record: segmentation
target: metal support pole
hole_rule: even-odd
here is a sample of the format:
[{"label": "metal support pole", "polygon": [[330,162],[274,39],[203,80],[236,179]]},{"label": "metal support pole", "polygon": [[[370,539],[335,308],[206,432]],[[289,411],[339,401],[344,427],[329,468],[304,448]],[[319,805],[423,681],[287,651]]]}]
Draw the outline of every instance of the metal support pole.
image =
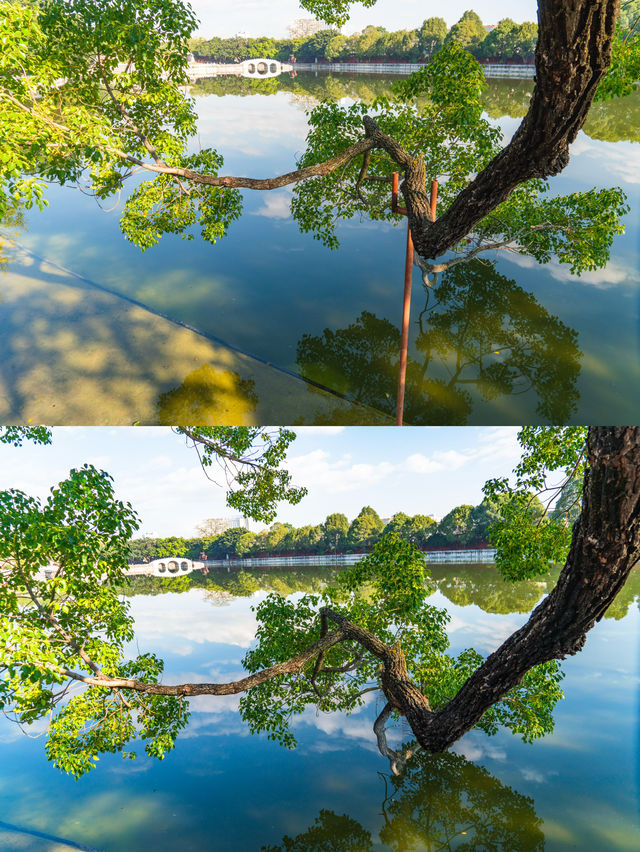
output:
[{"label": "metal support pole", "polygon": [[404,402],[405,390],[407,361],[409,328],[412,278],[413,266],[413,243],[410,229],[407,225],[407,235],[405,265],[403,311],[402,320],[401,343],[396,412],[396,425],[403,426],[403,421]]},{"label": "metal support pole", "polygon": [[435,222],[436,218],[437,201],[438,181],[436,180],[431,180],[430,199],[430,208],[433,222]]},{"label": "metal support pole", "polygon": [[392,175],[392,212],[398,212],[398,203],[399,181],[399,173],[395,171]]},{"label": "metal support pole", "polygon": [[[403,419],[408,353],[408,346],[413,259],[414,250],[411,232],[408,224],[405,263],[403,309],[401,333],[401,343],[396,412],[396,425],[403,426]],[[392,175],[392,212],[407,215],[406,209],[398,206],[399,184],[399,173],[395,172]],[[430,193],[430,210],[434,222],[436,217],[438,181],[432,179]]]}]

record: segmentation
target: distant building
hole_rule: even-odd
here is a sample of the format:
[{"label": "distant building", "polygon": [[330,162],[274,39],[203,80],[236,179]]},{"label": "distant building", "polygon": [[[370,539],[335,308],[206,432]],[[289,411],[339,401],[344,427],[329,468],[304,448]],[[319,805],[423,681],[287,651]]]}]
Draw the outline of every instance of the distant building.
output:
[{"label": "distant building", "polygon": [[242,517],[234,518],[211,518],[207,519],[197,526],[198,532],[204,536],[212,536],[217,535],[229,529],[238,528],[242,528],[249,529],[249,520]]},{"label": "distant building", "polygon": [[483,25],[483,27],[487,32],[487,33],[492,31],[493,30],[498,26],[496,25]]},{"label": "distant building", "polygon": [[306,38],[325,28],[327,26],[313,18],[301,18],[293,21],[287,28],[289,33],[292,38]]}]

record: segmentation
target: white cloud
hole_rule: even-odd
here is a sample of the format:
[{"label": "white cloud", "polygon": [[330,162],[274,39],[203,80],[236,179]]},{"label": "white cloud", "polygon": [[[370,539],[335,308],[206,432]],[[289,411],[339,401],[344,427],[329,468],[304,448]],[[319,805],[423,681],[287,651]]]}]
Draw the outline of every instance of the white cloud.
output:
[{"label": "white cloud", "polygon": [[412,473],[425,474],[441,471],[444,468],[442,463],[426,456],[420,453],[415,453],[408,457],[405,462],[407,471]]},{"label": "white cloud", "polygon": [[323,436],[330,436],[340,434],[345,430],[346,426],[304,426],[300,427],[296,427],[295,432],[302,436],[316,435]]},{"label": "white cloud", "polygon": [[386,461],[381,461],[375,464],[362,463],[350,464],[349,456],[342,456],[332,462],[330,452],[318,449],[301,456],[291,458],[287,463],[287,467],[295,476],[298,483],[304,485],[310,489],[329,489],[335,492],[344,492],[355,491],[374,483],[378,483],[385,479],[398,470],[398,466]]},{"label": "white cloud", "polygon": [[422,474],[457,470],[468,464],[478,461],[486,461],[495,459],[516,458],[519,454],[519,447],[517,441],[517,433],[520,427],[493,427],[480,433],[478,439],[478,446],[462,450],[435,451],[429,456],[419,453],[410,455],[406,460],[404,467],[408,472]]},{"label": "white cloud", "polygon": [[[584,272],[579,276],[571,272],[569,266],[560,263],[556,258],[552,258],[543,268],[554,279],[561,282],[570,282],[589,285],[599,289],[608,289],[622,285],[636,287],[638,275],[636,267],[616,261],[610,261],[603,269],[589,270]],[[503,259],[527,269],[540,268],[539,264],[532,256],[508,252],[502,255]]]},{"label": "white cloud", "polygon": [[[220,0],[190,0],[200,22],[199,33],[209,39],[212,35],[231,36],[242,30],[252,36],[268,35],[279,38],[287,36],[287,27],[294,19],[312,17],[308,11],[300,7],[297,0],[273,0],[267,4],[262,0],[237,0],[231,5]],[[350,8],[350,19],[342,30],[346,35],[360,30],[370,24],[383,26],[390,30],[418,28],[425,16],[425,0],[378,0],[372,8],[364,8],[355,2]],[[509,16],[519,22],[526,20],[536,21],[536,5],[534,0],[476,0],[474,7],[485,23],[496,23],[502,18]],[[444,15],[449,27],[458,20],[468,6],[468,0],[451,0],[445,5],[440,4],[434,14]]]},{"label": "white cloud", "polygon": [[281,193],[263,194],[263,207],[253,212],[253,215],[257,215],[275,219],[285,219],[290,218],[291,214],[290,208],[291,200],[291,194],[287,192],[279,192]]},{"label": "white cloud", "polygon": [[448,451],[436,451],[433,455],[433,460],[444,468],[450,470],[454,470],[459,468],[473,459],[475,453],[471,452],[462,453],[456,450],[450,450]]},{"label": "white cloud", "polygon": [[478,440],[480,446],[476,450],[477,457],[485,460],[500,459],[517,459],[520,455],[520,446],[517,439],[521,426],[509,427],[498,426],[500,427],[491,427],[482,431],[479,435]]}]

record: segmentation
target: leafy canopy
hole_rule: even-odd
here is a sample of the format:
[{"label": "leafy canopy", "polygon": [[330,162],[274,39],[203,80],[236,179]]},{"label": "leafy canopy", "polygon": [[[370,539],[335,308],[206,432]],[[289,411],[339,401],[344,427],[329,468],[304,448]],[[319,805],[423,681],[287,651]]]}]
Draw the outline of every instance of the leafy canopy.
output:
[{"label": "leafy canopy", "polygon": [[308,493],[306,488],[291,487],[291,475],[283,466],[288,448],[295,438],[295,433],[285,428],[270,430],[263,427],[177,427],[175,431],[184,436],[197,450],[202,467],[207,472],[216,465],[222,473],[231,489],[227,492],[227,505],[241,512],[244,516],[269,523],[276,517],[278,503],[282,501],[295,505]]},{"label": "leafy canopy", "polygon": [[[586,427],[524,427],[518,436],[524,451],[512,482],[505,478],[490,480],[484,487],[485,496],[500,502],[500,517],[489,525],[489,535],[496,548],[496,564],[505,579],[517,580],[547,573],[550,563],[563,563],[569,550],[572,524],[576,517],[576,509],[580,506],[585,465]],[[558,511],[550,511],[552,504],[557,504]],[[544,507],[537,497],[543,497]]]},{"label": "leafy canopy", "polygon": [[[156,684],[162,675],[163,663],[154,653],[130,654],[126,646],[134,637],[128,602],[120,596],[126,585],[130,540],[139,523],[132,505],[115,498],[112,476],[89,465],[71,471],[43,503],[14,488],[0,493],[0,664],[0,709],[27,725],[59,709],[49,728],[46,753],[55,764],[77,777],[92,768],[100,753],[117,752],[132,756],[126,749],[132,740],[143,739],[147,754],[160,758],[172,747],[176,734],[188,723],[189,709],[181,697],[148,695],[93,686],[70,698],[69,689],[76,680],[87,676],[134,678]],[[201,463],[208,469],[217,459],[234,489],[228,496],[229,504],[258,520],[272,519],[279,499],[297,503],[307,490],[289,488],[290,474],[280,466],[295,435],[284,429],[271,431],[256,427],[176,429],[199,449]],[[51,431],[43,427],[3,427],[0,442],[19,447],[24,440],[50,444]],[[47,565],[54,576],[46,578]]]}]

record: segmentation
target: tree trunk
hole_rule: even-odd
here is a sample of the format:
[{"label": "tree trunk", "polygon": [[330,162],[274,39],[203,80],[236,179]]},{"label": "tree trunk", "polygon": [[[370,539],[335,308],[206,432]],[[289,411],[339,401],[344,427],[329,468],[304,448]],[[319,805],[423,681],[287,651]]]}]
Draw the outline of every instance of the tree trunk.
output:
[{"label": "tree trunk", "polygon": [[574,527],[571,547],[565,566],[553,591],[534,611],[526,624],[507,639],[468,680],[453,699],[440,711],[433,714],[416,702],[415,693],[398,680],[387,693],[404,712],[420,744],[430,752],[444,751],[478,722],[485,711],[520,682],[527,671],[537,664],[574,654],[582,649],[588,632],[603,615],[624,584],[631,570],[640,557],[640,427],[590,428],[587,445],[588,469],[585,478],[582,512]]},{"label": "tree trunk", "polygon": [[425,259],[436,259],[469,234],[477,223],[505,200],[521,182],[534,178],[545,178],[559,173],[569,162],[569,146],[575,139],[586,118],[598,85],[611,60],[612,40],[620,8],[620,0],[538,0],[539,33],[536,54],[536,82],[528,112],[511,141],[457,197],[446,213],[433,224],[427,216],[412,212],[410,200],[405,194],[414,244],[419,255]]}]

